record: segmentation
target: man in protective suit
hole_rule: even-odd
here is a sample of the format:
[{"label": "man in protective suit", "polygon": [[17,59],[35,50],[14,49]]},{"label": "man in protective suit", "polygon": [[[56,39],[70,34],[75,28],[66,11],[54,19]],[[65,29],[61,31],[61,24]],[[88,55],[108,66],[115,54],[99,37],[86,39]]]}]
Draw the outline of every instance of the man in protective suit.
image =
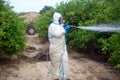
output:
[{"label": "man in protective suit", "polygon": [[52,66],[52,71],[54,78],[54,80],[59,80],[60,75],[61,76],[65,78],[64,79],[66,78],[66,80],[71,80],[67,78],[67,77],[69,73],[68,71],[69,71],[68,55],[66,46],[65,35],[66,31],[70,29],[72,26],[70,25],[66,25],[68,26],[62,27],[64,26],[63,23],[62,15],[60,13],[56,12],[55,12],[53,16],[53,21],[50,25],[48,29],[48,36],[50,44],[50,48],[49,52]]}]

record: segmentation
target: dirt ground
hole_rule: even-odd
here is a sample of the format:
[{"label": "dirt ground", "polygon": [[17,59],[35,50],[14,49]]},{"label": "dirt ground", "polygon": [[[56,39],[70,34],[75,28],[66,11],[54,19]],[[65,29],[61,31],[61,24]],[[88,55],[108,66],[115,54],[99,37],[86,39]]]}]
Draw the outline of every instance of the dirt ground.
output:
[{"label": "dirt ground", "polygon": [[[17,58],[15,57],[14,56],[12,60],[6,59],[1,59],[0,62],[0,80],[53,80],[52,77],[52,75],[49,70],[50,68],[50,61],[46,61],[45,56],[46,53],[48,53],[49,47],[49,43],[48,43],[46,38],[43,37],[41,38],[38,37],[38,34],[35,35],[26,35],[27,40],[26,45],[27,43],[28,48],[23,51],[21,56]],[[69,54],[70,67],[70,71],[69,78],[72,80],[120,80],[120,74],[117,70],[113,69],[113,67],[108,63],[104,63],[98,62],[89,58],[85,55],[77,52],[73,50],[68,50]]]}]

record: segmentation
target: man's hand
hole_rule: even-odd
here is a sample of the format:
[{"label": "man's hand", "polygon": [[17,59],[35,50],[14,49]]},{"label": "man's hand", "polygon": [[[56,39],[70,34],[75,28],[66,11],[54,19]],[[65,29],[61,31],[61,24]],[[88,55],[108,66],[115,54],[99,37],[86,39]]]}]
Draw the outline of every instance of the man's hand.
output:
[{"label": "man's hand", "polygon": [[76,28],[78,26],[73,25],[72,28]]}]

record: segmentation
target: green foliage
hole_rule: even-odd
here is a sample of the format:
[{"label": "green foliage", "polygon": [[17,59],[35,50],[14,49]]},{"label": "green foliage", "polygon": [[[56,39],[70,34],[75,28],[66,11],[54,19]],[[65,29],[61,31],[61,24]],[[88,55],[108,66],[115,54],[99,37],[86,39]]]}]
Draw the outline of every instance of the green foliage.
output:
[{"label": "green foliage", "polygon": [[58,11],[63,14],[67,24],[69,23],[74,24],[79,24],[80,26],[85,25],[83,26],[88,25],[92,25],[100,23],[106,23],[111,21],[112,11],[111,4],[107,2],[104,0],[99,1],[95,0],[71,0],[71,1],[67,3],[61,2],[61,3],[56,9],[56,11]]},{"label": "green foliage", "polygon": [[120,70],[120,64],[117,64],[119,65],[115,66],[116,69]]},{"label": "green foliage", "polygon": [[111,38],[111,33],[110,33],[102,32],[104,33],[100,33],[96,35],[96,43],[95,41],[94,46],[98,51],[99,52],[103,54],[108,54],[109,52],[109,50],[108,50],[111,45],[108,39],[109,39],[110,36]]},{"label": "green foliage", "polygon": [[47,35],[48,27],[52,21],[52,16],[54,15],[52,15],[54,11],[52,8],[51,10],[47,11],[46,12],[46,13],[40,15],[39,19],[38,20],[35,25],[36,27],[36,29],[40,36],[46,36]]},{"label": "green foliage", "polygon": [[18,15],[14,12],[12,10],[8,10],[11,9],[7,7],[9,7],[8,5],[4,5],[2,6],[7,8],[4,12],[4,10],[1,10],[0,15],[0,57],[9,56],[11,56],[24,49],[25,47],[25,34],[24,36],[25,31],[23,19],[20,19]]},{"label": "green foliage", "polygon": [[114,63],[114,64],[117,66],[115,67],[120,69],[120,32],[119,32],[115,34],[110,37],[109,40],[111,44],[111,46],[109,48],[111,54],[110,61]]},{"label": "green foliage", "polygon": [[113,17],[113,19],[119,21],[120,24],[120,13],[119,15],[120,9],[120,0],[114,0],[112,5],[113,9],[112,11]]},{"label": "green foliage", "polygon": [[53,9],[53,7],[49,6],[44,6],[44,8],[38,13],[42,14],[49,10]]},{"label": "green foliage", "polygon": [[0,0],[0,12],[3,11],[13,11],[11,10],[12,6],[11,5],[10,7],[8,2],[4,0]]},{"label": "green foliage", "polygon": [[[61,3],[58,7],[57,5],[56,11],[60,12],[60,14],[61,12],[64,18],[65,18],[66,24],[70,24],[74,25],[85,26],[93,25],[103,23],[107,23],[113,21],[113,17],[112,10],[113,12],[112,3],[110,1],[100,0],[101,1],[95,0],[71,0],[71,1],[67,3],[61,2]],[[99,35],[99,34],[97,35],[96,32],[87,31],[83,30],[74,30],[69,33],[70,44],[73,46],[74,45],[79,46],[79,48],[83,48],[86,49],[92,39],[93,41],[96,36],[100,36]],[[100,40],[98,39],[99,40],[95,39],[97,40],[96,42],[101,44],[98,45],[102,47],[99,47],[103,51],[105,52],[105,47],[102,46],[106,43],[101,42],[97,42],[97,41],[101,41],[101,38]],[[97,48],[98,46],[97,44],[92,45]],[[77,35],[74,35],[75,34]]]},{"label": "green foliage", "polygon": [[0,0],[0,11],[5,11],[6,9],[5,3],[7,3],[3,0]]},{"label": "green foliage", "polygon": [[81,30],[74,30],[72,33],[72,29],[70,33],[69,31],[69,35],[70,45],[75,46],[78,48],[85,49],[88,47],[86,46],[90,44],[88,43],[92,40],[90,39],[93,39],[96,34],[95,33],[91,31]]}]

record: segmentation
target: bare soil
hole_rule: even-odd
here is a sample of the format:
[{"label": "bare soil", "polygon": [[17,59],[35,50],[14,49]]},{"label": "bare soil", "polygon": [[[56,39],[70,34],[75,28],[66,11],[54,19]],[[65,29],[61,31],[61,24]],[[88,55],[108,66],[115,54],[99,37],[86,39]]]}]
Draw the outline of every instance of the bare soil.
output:
[{"label": "bare soil", "polygon": [[[6,58],[0,59],[0,80],[53,80],[52,77],[52,75],[49,70],[51,65],[50,66],[50,61],[46,61],[46,59],[45,54],[48,53],[49,49],[49,45],[48,41],[46,37],[39,37],[38,34],[32,35],[27,35],[26,33],[26,37],[27,41],[26,43],[28,47],[28,48],[23,51],[21,56],[17,57],[14,56],[12,60],[8,58]],[[76,51],[70,49],[68,50],[69,54],[70,70],[69,78],[72,80],[120,80],[120,72],[116,71],[118,70],[113,69],[113,66],[109,63],[98,62],[92,59],[87,57],[85,54],[76,52]]]}]

